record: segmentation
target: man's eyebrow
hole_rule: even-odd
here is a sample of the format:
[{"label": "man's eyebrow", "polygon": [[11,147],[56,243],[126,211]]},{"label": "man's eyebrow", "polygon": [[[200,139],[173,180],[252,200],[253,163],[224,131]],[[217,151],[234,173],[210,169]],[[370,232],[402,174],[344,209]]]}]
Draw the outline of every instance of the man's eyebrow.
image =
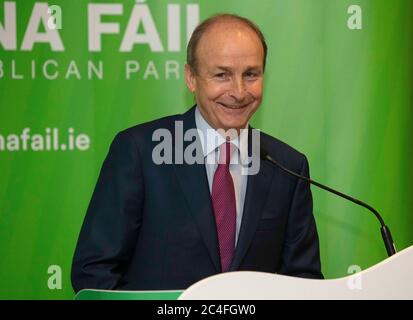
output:
[{"label": "man's eyebrow", "polygon": [[260,71],[262,68],[259,66],[249,66],[244,70],[249,71],[253,70],[257,71]]},{"label": "man's eyebrow", "polygon": [[[232,72],[233,70],[232,68],[224,66],[217,66],[213,69],[215,70],[218,69],[227,72]],[[261,67],[259,66],[247,66],[244,72],[251,71],[251,70],[256,71],[260,71],[261,69]]]},{"label": "man's eyebrow", "polygon": [[214,69],[217,69],[228,72],[230,72],[233,70],[229,67],[222,66],[218,66]]}]

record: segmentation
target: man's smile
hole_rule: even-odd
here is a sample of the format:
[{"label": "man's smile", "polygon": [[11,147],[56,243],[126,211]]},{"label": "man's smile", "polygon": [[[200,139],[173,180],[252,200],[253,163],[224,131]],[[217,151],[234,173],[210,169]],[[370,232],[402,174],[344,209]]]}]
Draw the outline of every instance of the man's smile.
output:
[{"label": "man's smile", "polygon": [[252,102],[249,102],[241,105],[239,104],[228,104],[221,102],[217,102],[217,104],[225,108],[230,109],[243,109],[249,106]]}]

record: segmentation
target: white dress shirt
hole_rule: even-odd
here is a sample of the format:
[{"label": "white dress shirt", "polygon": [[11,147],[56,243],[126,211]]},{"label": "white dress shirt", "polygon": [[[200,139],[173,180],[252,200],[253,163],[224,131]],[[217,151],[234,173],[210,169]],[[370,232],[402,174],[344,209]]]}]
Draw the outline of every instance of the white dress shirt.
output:
[{"label": "white dress shirt", "polygon": [[[236,242],[237,244],[242,219],[248,175],[242,173],[242,165],[248,154],[248,137],[247,130],[241,130],[241,134],[230,141],[236,147],[236,151],[232,152],[231,156],[229,169],[233,180],[236,202]],[[204,118],[198,108],[196,106],[195,117],[196,126],[200,134],[207,177],[209,185],[210,193],[212,193],[212,188],[213,180],[219,157],[219,146],[227,141],[226,139],[210,126],[208,122]]]}]

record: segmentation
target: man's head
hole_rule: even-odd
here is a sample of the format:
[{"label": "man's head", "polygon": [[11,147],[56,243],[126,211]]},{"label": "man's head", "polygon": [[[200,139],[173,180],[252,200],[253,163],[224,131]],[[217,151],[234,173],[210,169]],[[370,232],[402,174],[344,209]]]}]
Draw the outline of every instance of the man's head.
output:
[{"label": "man's head", "polygon": [[200,24],[195,30],[189,42],[187,52],[187,64],[185,68],[186,83],[190,91],[194,93],[198,107],[204,117],[213,128],[226,130],[245,128],[249,120],[260,104],[262,99],[263,79],[267,48],[263,35],[256,25],[247,19],[233,15],[224,14],[211,17]]}]

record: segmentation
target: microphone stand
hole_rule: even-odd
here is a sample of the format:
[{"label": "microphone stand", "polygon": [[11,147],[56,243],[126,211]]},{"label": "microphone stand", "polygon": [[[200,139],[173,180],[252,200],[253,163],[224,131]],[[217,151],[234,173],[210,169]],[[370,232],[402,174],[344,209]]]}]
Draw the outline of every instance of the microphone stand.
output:
[{"label": "microphone stand", "polygon": [[322,189],[337,195],[350,201],[369,210],[376,216],[379,221],[381,225],[381,233],[386,249],[387,253],[389,257],[393,255],[397,252],[394,244],[390,230],[385,224],[380,214],[374,208],[367,204],[359,200],[349,196],[331,188],[309,178],[296,173],[290,170],[279,163],[275,160],[267,153],[261,149],[261,158],[267,160],[289,174],[299,179],[307,181],[310,184],[312,184]]}]

